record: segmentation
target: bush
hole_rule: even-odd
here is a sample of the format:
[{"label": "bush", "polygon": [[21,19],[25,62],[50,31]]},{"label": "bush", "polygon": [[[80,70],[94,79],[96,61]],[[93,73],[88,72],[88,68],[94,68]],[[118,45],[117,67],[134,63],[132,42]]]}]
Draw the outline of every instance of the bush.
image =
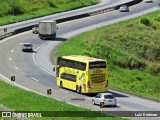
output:
[{"label": "bush", "polygon": [[128,57],[124,56],[118,56],[114,62],[114,64],[119,66],[123,68],[128,68],[130,63],[129,62]]},{"label": "bush", "polygon": [[145,63],[141,62],[141,61],[134,58],[131,58],[130,61],[129,68],[132,69],[136,69],[134,68],[141,69],[143,68],[147,65]]},{"label": "bush", "polygon": [[146,18],[142,18],[140,21],[140,23],[145,25],[148,26],[150,25],[150,23],[149,19]]},{"label": "bush", "polygon": [[159,64],[149,63],[148,63],[147,67],[147,71],[154,75],[159,74],[160,72],[160,65]]},{"label": "bush", "polygon": [[134,24],[128,24],[125,26],[129,28],[134,27]]},{"label": "bush", "polygon": [[90,45],[87,45],[87,46],[86,50],[82,51],[84,52],[82,53],[90,56],[93,56],[99,58],[101,58],[109,60],[110,58],[111,48],[107,47],[106,46],[99,43],[90,43]]},{"label": "bush", "polygon": [[156,19],[154,20],[160,21],[160,15],[157,15]]}]

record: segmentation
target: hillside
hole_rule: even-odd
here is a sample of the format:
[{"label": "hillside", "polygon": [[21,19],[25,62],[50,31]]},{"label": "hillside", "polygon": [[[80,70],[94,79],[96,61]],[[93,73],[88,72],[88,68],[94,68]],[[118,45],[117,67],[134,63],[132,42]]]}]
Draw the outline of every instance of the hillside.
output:
[{"label": "hillside", "polygon": [[34,18],[41,16],[42,16],[59,12],[66,11],[74,9],[91,5],[95,4],[99,1],[95,0],[59,0],[1,0],[0,7],[0,25],[7,24],[15,22],[29,19]]},{"label": "hillside", "polygon": [[146,96],[160,100],[160,59],[160,16],[159,11],[153,13],[134,19],[122,22],[105,27],[99,28],[86,33],[81,34],[70,40],[61,45],[56,52],[56,56],[66,55],[79,54],[87,55],[100,58],[107,59],[109,67],[109,82],[110,88],[114,88],[125,91],[132,92],[139,95]]}]

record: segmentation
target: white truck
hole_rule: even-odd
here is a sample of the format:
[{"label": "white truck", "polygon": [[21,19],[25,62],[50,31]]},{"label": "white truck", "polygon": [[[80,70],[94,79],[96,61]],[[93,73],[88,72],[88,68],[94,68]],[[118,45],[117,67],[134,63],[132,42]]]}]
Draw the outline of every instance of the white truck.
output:
[{"label": "white truck", "polygon": [[52,20],[42,20],[44,21],[40,21],[39,24],[39,38],[42,39],[52,39],[56,38],[56,31],[58,28],[56,25],[56,21]]}]

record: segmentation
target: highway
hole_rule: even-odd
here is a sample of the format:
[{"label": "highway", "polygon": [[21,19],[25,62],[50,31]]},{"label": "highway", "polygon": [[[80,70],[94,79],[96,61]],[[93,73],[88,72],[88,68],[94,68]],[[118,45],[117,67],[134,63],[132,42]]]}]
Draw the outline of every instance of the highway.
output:
[{"label": "highway", "polygon": [[[78,34],[77,31],[81,32],[90,30],[90,26],[96,25],[100,25],[102,23],[109,21],[114,20],[138,13],[139,11],[143,11],[151,8],[157,6],[158,0],[153,3],[145,3],[143,2],[138,4],[131,7],[129,12],[120,13],[118,10],[82,19],[58,24],[59,29],[57,33],[58,37],[56,40],[52,41],[40,40],[37,35],[34,34],[30,31],[17,35],[11,37],[4,40],[5,41],[0,41],[0,69],[0,77],[9,81],[10,77],[14,75],[16,76],[16,83],[24,87],[32,90],[46,95],[46,90],[50,87],[53,91],[52,97],[58,99],[66,101],[66,102],[89,108],[96,110],[100,110],[98,106],[93,106],[91,100],[94,95],[80,95],[73,91],[65,89],[61,89],[57,87],[54,75],[52,71],[53,64],[52,62],[53,58],[53,54],[56,46],[64,41],[68,38],[72,37],[73,35]],[[105,108],[104,107],[104,111],[160,111],[160,106],[159,102],[156,102],[127,94],[122,93],[115,91],[110,91],[117,97],[118,103],[118,107],[114,108],[113,107]],[[24,42],[29,42],[33,44],[34,52],[30,53],[26,52],[25,53],[20,50],[22,49],[21,44]],[[73,98],[85,98],[85,101],[81,101],[77,102],[70,100]],[[140,117],[135,119],[141,119]],[[148,118],[143,118],[146,119]]]}]

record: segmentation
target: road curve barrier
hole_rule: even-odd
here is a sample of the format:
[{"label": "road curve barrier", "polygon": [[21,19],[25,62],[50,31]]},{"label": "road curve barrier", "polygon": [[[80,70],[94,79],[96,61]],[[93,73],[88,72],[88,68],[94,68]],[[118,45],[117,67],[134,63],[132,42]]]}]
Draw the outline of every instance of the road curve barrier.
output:
[{"label": "road curve barrier", "polygon": [[14,30],[13,32],[10,32],[0,35],[0,40],[1,40],[10,36],[14,35],[15,34]]},{"label": "road curve barrier", "polygon": [[104,13],[111,11],[116,10],[116,7],[108,7],[110,8],[101,9],[103,10],[95,11],[88,14],[91,16],[96,15]]},{"label": "road curve barrier", "polygon": [[[57,21],[55,22],[60,23],[64,22],[78,19],[87,17],[100,14],[115,10],[119,9],[120,6],[125,4],[126,5],[130,6],[134,5],[143,1],[144,0],[131,0],[133,1],[126,2],[122,4],[118,5],[113,5],[115,6],[108,7],[104,9],[95,11],[88,13],[81,14],[79,15],[72,16],[65,18],[55,20]],[[1,35],[0,36],[0,40],[1,40],[7,37],[17,34],[27,31],[31,30],[35,25],[29,25],[31,26],[22,27],[24,28],[19,28],[15,30],[12,32],[5,33]]]}]

